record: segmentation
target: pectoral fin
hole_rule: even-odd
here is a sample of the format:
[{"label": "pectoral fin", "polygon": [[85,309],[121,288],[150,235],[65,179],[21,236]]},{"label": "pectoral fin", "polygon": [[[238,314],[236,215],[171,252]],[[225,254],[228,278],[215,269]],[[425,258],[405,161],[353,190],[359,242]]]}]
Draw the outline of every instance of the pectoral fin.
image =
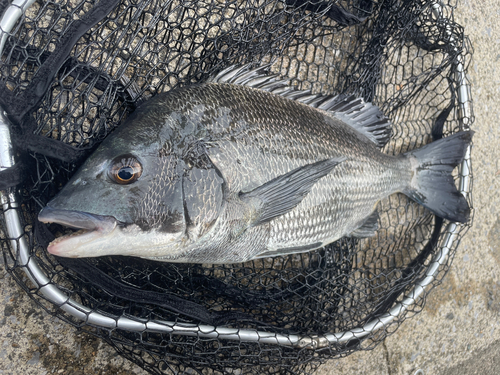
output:
[{"label": "pectoral fin", "polygon": [[288,173],[278,177],[260,186],[249,192],[241,192],[239,196],[241,200],[248,204],[254,205],[256,209],[256,219],[252,225],[258,225],[269,221],[288,212],[298,205],[309,192],[315,183],[321,178],[327,175],[337,165],[346,159],[346,157],[339,157],[337,158],[327,159],[322,161],[300,167]]}]

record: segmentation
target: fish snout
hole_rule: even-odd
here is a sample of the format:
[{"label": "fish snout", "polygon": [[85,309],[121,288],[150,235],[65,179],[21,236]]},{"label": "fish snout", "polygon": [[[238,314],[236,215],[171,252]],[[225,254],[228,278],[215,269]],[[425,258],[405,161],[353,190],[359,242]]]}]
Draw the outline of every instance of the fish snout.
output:
[{"label": "fish snout", "polygon": [[105,233],[112,231],[119,222],[112,216],[106,216],[93,214],[86,212],[67,210],[55,209],[49,206],[47,206],[41,210],[38,216],[38,220],[44,223],[55,223],[76,229],[84,229],[88,231],[97,231]]}]

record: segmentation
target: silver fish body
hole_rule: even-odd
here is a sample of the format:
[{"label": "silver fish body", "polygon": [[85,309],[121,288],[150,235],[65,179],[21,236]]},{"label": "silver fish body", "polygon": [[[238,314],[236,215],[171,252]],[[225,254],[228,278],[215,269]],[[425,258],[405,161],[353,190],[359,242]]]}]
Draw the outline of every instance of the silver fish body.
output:
[{"label": "silver fish body", "polygon": [[[318,96],[306,97],[292,93],[275,94],[284,88],[273,79],[263,86],[257,73],[249,85],[211,82],[186,87],[156,96],[139,107],[124,124],[105,140],[64,188],[39,215],[40,220],[85,229],[83,234],[57,239],[49,246],[48,251],[59,256],[82,257],[120,254],[173,262],[222,263],[240,262],[260,257],[306,251],[318,248],[345,236],[377,229],[370,218],[380,200],[396,192],[403,192],[443,217],[456,221],[468,221],[469,209],[465,200],[456,190],[450,172],[462,159],[471,137],[471,133],[463,132],[426,146],[422,149],[394,157],[382,153],[378,147],[387,139],[390,124],[375,107],[353,98],[325,98]],[[428,180],[439,179],[435,185]]]}]

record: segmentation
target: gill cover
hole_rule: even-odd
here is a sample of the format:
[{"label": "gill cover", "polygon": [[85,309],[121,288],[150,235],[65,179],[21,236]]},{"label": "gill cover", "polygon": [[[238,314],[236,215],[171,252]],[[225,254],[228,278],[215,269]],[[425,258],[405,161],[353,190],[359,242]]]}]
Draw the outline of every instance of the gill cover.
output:
[{"label": "gill cover", "polygon": [[154,231],[176,234],[176,237],[188,237],[192,239],[205,233],[213,224],[220,213],[223,199],[223,179],[209,159],[203,137],[198,130],[203,109],[181,114],[172,110],[168,102],[168,96],[158,95],[142,105],[118,128],[106,138],[96,151],[91,155],[63,189],[48,205],[52,209],[68,210],[113,217],[123,226],[135,224],[143,231]]}]

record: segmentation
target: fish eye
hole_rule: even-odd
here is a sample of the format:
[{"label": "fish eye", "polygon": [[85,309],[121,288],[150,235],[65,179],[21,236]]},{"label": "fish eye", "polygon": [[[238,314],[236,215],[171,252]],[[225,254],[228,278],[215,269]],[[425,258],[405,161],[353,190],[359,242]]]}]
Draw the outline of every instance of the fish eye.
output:
[{"label": "fish eye", "polygon": [[110,165],[108,173],[109,178],[114,182],[120,184],[124,185],[133,183],[141,176],[142,172],[142,166],[135,156],[130,154],[126,154],[117,157],[113,159]]}]

